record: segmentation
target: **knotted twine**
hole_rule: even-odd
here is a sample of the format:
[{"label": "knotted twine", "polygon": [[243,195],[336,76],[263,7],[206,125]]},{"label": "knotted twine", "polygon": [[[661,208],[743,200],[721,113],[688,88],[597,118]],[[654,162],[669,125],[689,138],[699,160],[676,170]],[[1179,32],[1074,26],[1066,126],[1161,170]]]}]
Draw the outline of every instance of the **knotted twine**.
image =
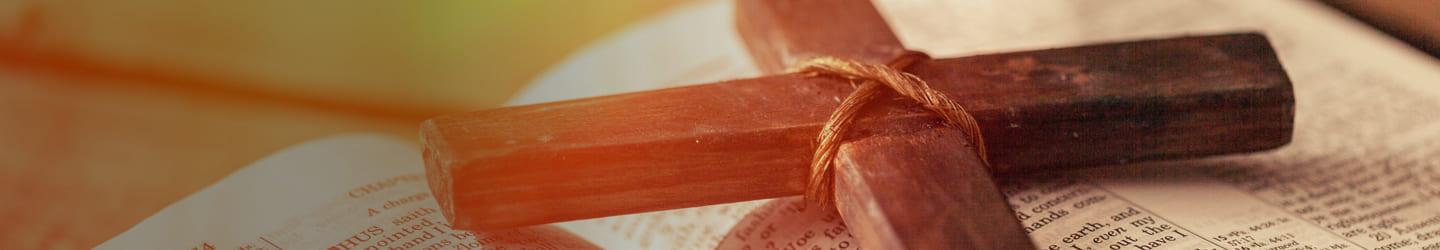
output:
[{"label": "knotted twine", "polygon": [[880,95],[886,88],[920,103],[927,109],[939,115],[949,125],[960,129],[972,142],[980,159],[985,166],[989,165],[984,140],[978,124],[965,108],[943,93],[932,88],[927,82],[903,70],[916,62],[929,59],[928,55],[920,52],[909,51],[885,65],[865,63],[853,60],[830,57],[822,57],[809,60],[798,65],[791,71],[806,74],[810,77],[837,77],[859,84],[855,91],[845,98],[830,116],[818,136],[816,150],[812,159],[809,178],[805,196],[808,201],[824,207],[833,203],[834,182],[832,165],[844,134],[850,128],[862,107]]}]

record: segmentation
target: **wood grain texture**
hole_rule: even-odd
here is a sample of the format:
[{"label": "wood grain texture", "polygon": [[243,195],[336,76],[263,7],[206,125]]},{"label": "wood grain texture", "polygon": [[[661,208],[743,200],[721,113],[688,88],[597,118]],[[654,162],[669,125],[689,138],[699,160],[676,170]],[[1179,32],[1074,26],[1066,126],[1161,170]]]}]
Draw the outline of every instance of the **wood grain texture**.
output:
[{"label": "wood grain texture", "polygon": [[837,208],[864,249],[1035,249],[1019,225],[1006,201],[963,133],[952,128],[939,128],[899,135],[875,136],[843,145],[836,161],[836,190]]},{"label": "wood grain texture", "polygon": [[[958,130],[938,129],[888,136],[877,136],[844,145],[835,167],[836,206],[864,249],[1034,249],[1029,239],[1019,226],[973,148]],[[757,65],[767,72],[777,72],[818,56],[831,56],[871,63],[889,63],[906,50],[869,0],[819,1],[787,1],[743,0],[738,2],[739,30]],[[882,127],[871,126],[873,132],[927,128],[930,121],[911,121],[892,122]]]},{"label": "wood grain texture", "polygon": [[736,2],[737,29],[756,64],[762,72],[773,73],[781,72],[800,62],[820,56],[842,57],[870,63],[883,64],[903,53],[905,49],[883,18],[869,0],[791,0],[783,1],[761,0],[740,0]]},{"label": "wood grain texture", "polygon": [[[433,191],[457,227],[472,229],[498,228],[801,194],[815,137],[828,114],[853,88],[845,81],[788,74],[710,84],[442,116],[426,121],[421,131]],[[1294,110],[1290,82],[1265,38],[1257,34],[1233,34],[1130,42],[918,62],[909,70],[969,108],[983,127],[996,173],[1042,170],[1257,151],[1289,143]],[[919,130],[940,125],[938,118],[907,100],[887,98],[866,112],[850,138]]]}]

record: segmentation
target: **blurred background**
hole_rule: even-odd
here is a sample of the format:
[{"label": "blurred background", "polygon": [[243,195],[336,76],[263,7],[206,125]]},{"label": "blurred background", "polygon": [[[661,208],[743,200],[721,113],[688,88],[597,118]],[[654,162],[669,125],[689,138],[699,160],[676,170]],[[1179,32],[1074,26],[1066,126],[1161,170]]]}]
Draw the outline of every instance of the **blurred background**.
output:
[{"label": "blurred background", "polygon": [[[0,249],[47,247],[88,248],[111,237],[167,205],[278,149],[318,137],[355,132],[381,132],[414,139],[418,122],[433,115],[496,107],[555,63],[589,43],[644,18],[682,4],[688,0],[482,1],[304,1],[282,0],[211,1],[148,0],[4,0],[0,2],[0,223]],[[1436,55],[1440,55],[1440,0],[1420,1],[1336,1],[1329,4]]]},{"label": "blurred background", "polygon": [[359,132],[380,132],[415,139],[419,121],[434,115],[495,107],[554,63],[594,40],[684,1],[677,0],[565,1],[303,1],[281,0],[210,1],[145,0],[68,0],[16,1],[0,1],[0,223],[0,249],[47,247],[89,248],[121,232],[170,203],[211,184],[240,167],[287,146],[329,135]]}]

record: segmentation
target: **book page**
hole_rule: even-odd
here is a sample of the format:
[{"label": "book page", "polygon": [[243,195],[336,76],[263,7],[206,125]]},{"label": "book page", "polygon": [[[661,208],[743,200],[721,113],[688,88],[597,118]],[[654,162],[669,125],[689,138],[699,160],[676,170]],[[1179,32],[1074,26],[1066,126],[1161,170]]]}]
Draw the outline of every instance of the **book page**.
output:
[{"label": "book page", "polygon": [[759,75],[735,29],[733,3],[722,0],[704,0],[681,6],[638,24],[622,32],[598,41],[556,65],[509,101],[507,105],[521,105],[656,89],[720,81]]},{"label": "book page", "polygon": [[[905,44],[940,58],[1186,35],[1258,31],[1270,38],[1295,85],[1297,108],[1294,142],[1282,149],[1254,154],[1174,162],[1143,163],[999,180],[1024,227],[1040,249],[1440,249],[1440,206],[1434,200],[1440,186],[1440,142],[1440,68],[1433,59],[1316,3],[1296,1],[1156,1],[1134,0],[1076,2],[877,0],[876,4]],[[675,73],[749,65],[730,24],[722,29],[715,20],[731,21],[729,3],[700,5],[701,18],[670,17],[641,26],[604,43],[631,43],[640,45],[600,45],[584,52],[551,73],[518,100],[525,103],[649,89],[758,75],[752,70],[694,78],[674,77]],[[788,198],[565,223],[564,227],[589,231],[638,232],[657,242],[717,238],[716,228],[729,228],[720,241],[666,245],[678,249],[766,249],[795,248],[850,249],[858,246],[833,211],[808,210],[797,198]],[[675,233],[725,220],[691,224],[689,215],[712,214],[704,210],[732,215],[737,211],[750,211],[730,226],[707,226],[708,234]],[[674,41],[678,36],[706,37],[687,51],[638,40]],[[653,31],[698,23],[700,28],[684,31]],[[569,87],[588,89],[539,99]]]},{"label": "book page", "polygon": [[[601,218],[497,232],[469,232],[450,230],[426,187],[419,148],[401,140],[377,136],[351,136],[314,141],[285,150],[238,171],[223,180],[172,205],[102,245],[101,249],[430,249],[581,249],[601,247],[609,249],[712,249],[735,222],[765,201],[759,201]],[[734,31],[731,5],[725,1],[703,1],[673,10],[596,44],[563,63],[528,90],[517,95],[510,105],[557,100],[648,89],[679,83],[702,83],[756,74]],[[665,61],[679,55],[687,60]]]},{"label": "book page", "polygon": [[444,249],[596,249],[594,245],[554,226],[541,226],[494,232],[468,232],[451,230],[442,216],[426,184],[418,147],[406,141],[380,135],[352,135],[318,140],[289,148],[246,167],[207,188],[171,205],[118,236],[96,247],[102,249]]}]

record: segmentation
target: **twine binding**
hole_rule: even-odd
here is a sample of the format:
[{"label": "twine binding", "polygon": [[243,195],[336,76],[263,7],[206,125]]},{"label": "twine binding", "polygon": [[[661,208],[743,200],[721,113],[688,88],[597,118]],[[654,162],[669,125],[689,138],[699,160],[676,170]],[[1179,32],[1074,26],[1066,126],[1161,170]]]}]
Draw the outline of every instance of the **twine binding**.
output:
[{"label": "twine binding", "polygon": [[943,93],[932,88],[927,82],[903,70],[917,62],[931,59],[922,52],[908,51],[885,65],[873,64],[831,57],[822,57],[809,60],[800,64],[791,71],[807,74],[811,77],[839,77],[859,85],[851,95],[847,96],[830,116],[818,136],[816,150],[812,159],[809,178],[805,196],[806,200],[823,207],[833,205],[834,194],[833,162],[844,135],[854,122],[864,105],[872,101],[887,88],[901,95],[916,101],[929,110],[938,114],[949,125],[960,129],[974,144],[979,158],[985,166],[989,165],[984,139],[978,124],[974,118],[965,108]]}]

